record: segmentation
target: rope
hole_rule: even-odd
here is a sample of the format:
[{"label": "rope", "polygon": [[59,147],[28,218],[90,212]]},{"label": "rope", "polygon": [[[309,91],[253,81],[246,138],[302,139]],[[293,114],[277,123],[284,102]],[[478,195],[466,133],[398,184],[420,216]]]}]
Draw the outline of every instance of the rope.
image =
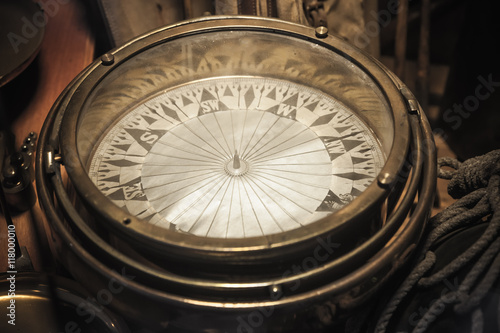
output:
[{"label": "rope", "polygon": [[480,188],[483,188],[487,186],[490,179],[493,174],[498,174],[500,166],[500,149],[481,156],[472,158],[459,165],[459,166],[448,185],[448,191],[451,196],[456,199],[460,198],[469,193]]},{"label": "rope", "polygon": [[[453,158],[445,157],[438,159],[438,177],[444,179],[450,180],[457,172],[456,170],[458,170],[461,164],[459,161]],[[445,166],[450,167],[454,169],[453,171],[448,171],[441,168]]]},{"label": "rope", "polygon": [[481,301],[486,295],[498,278],[500,270],[500,254],[498,246],[496,248],[497,255],[486,274],[486,275],[473,292],[459,304],[455,305],[454,310],[458,313],[465,313],[470,312],[473,308],[478,307]]},{"label": "rope", "polygon": [[387,327],[391,318],[401,302],[404,298],[411,290],[417,282],[434,264],[436,260],[436,256],[432,251],[428,251],[424,260],[414,268],[414,269],[408,276],[403,283],[396,292],[395,294],[386,307],[377,324],[377,328],[375,330],[376,333],[381,333],[386,332]]},{"label": "rope", "polygon": [[[446,209],[440,212],[433,217],[429,222],[429,226],[432,230],[436,228],[444,228],[444,223],[449,220],[456,216],[460,215],[468,211],[472,207],[473,207],[479,203],[479,201],[485,197],[487,193],[487,189],[479,189],[465,196],[460,200],[457,201],[452,204]],[[432,242],[436,240],[434,239]]]},{"label": "rope", "polygon": [[[484,155],[470,159],[462,163],[454,159],[444,158],[438,160],[439,171],[438,177],[450,180],[448,187],[449,195],[458,200],[441,212],[432,217],[428,224],[423,244],[417,255],[419,262],[403,282],[386,306],[375,328],[374,333],[385,333],[394,314],[405,297],[416,287],[429,288],[449,278],[465,267],[474,263],[457,289],[441,295],[421,317],[412,333],[425,333],[446,309],[452,307],[455,313],[470,316],[472,333],[482,333],[484,326],[484,316],[480,307],[481,303],[500,276],[500,149]],[[436,261],[435,253],[431,250],[443,236],[464,227],[468,227],[483,221],[488,216],[489,223],[482,235],[467,249],[444,267],[430,276],[425,276]],[[443,166],[453,170],[442,170]]]},{"label": "rope", "polygon": [[456,294],[454,293],[443,294],[437,301],[435,301],[419,321],[413,331],[413,333],[423,333],[427,330],[431,323],[435,321],[448,305],[456,302]]}]

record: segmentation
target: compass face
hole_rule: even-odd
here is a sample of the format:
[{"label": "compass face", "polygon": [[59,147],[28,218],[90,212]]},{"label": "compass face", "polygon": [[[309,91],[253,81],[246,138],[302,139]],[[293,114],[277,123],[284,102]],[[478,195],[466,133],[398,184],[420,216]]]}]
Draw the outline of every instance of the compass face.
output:
[{"label": "compass face", "polygon": [[380,171],[385,161],[380,144],[371,130],[360,117],[338,101],[315,89],[288,81],[262,77],[226,76],[196,81],[169,89],[135,104],[103,134],[90,160],[88,171],[93,183],[112,201],[132,214],[156,226],[204,237],[219,238],[241,238],[281,233],[315,222],[347,205],[364,191]]}]

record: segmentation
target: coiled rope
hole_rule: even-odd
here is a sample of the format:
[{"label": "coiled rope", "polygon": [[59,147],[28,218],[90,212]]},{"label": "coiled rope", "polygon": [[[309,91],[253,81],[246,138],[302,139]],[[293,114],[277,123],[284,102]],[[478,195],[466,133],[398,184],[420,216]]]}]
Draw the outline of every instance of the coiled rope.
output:
[{"label": "coiled rope", "polygon": [[[430,219],[423,244],[418,254],[418,263],[405,279],[387,304],[375,327],[375,333],[386,333],[391,319],[403,300],[416,286],[428,288],[434,286],[455,274],[465,266],[474,263],[457,289],[440,296],[421,317],[412,332],[421,333],[428,331],[429,327],[443,313],[443,309],[451,307],[456,314],[469,315],[471,319],[470,333],[483,333],[484,323],[483,312],[479,306],[500,275],[500,149],[481,156],[472,158],[462,163],[452,158],[441,158],[438,162],[438,178],[449,179],[448,192],[457,201]],[[436,255],[431,249],[442,237],[460,228],[467,227],[479,222],[485,217],[489,218],[489,223],[482,235],[471,246],[441,269],[429,276],[425,276],[436,263]],[[452,171],[444,170],[443,167],[450,167]]]}]

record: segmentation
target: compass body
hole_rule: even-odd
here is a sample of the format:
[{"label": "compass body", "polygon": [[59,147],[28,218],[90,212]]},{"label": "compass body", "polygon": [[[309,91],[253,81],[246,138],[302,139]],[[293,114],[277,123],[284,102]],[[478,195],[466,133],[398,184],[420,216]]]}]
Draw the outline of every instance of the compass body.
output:
[{"label": "compass body", "polygon": [[[62,94],[45,123],[38,154],[38,185],[41,201],[52,225],[60,257],[76,278],[94,291],[108,279],[120,280],[126,287],[109,306],[158,330],[181,329],[216,332],[244,330],[283,332],[308,322],[314,328],[328,327],[351,313],[377,293],[416,246],[431,206],[435,175],[435,156],[431,133],[417,102],[401,82],[381,65],[335,36],[316,35],[314,29],[277,20],[245,17],[214,17],[181,23],[149,33],[104,56],[82,72]],[[62,168],[67,172],[69,192],[63,183]],[[260,320],[249,323],[253,315]]]}]

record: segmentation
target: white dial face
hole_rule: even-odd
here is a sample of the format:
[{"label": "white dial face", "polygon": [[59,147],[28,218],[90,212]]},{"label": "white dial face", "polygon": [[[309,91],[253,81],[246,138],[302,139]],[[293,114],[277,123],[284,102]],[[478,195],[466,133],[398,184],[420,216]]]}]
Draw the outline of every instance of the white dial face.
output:
[{"label": "white dial face", "polygon": [[222,77],[195,82],[163,92],[131,109],[104,134],[91,159],[89,175],[98,188],[118,206],[154,225],[204,237],[227,238],[240,238],[275,234],[304,226],[325,217],[346,205],[363,192],[378,174],[385,160],[377,139],[360,118],[341,104],[317,90],[282,80],[245,77]]}]

